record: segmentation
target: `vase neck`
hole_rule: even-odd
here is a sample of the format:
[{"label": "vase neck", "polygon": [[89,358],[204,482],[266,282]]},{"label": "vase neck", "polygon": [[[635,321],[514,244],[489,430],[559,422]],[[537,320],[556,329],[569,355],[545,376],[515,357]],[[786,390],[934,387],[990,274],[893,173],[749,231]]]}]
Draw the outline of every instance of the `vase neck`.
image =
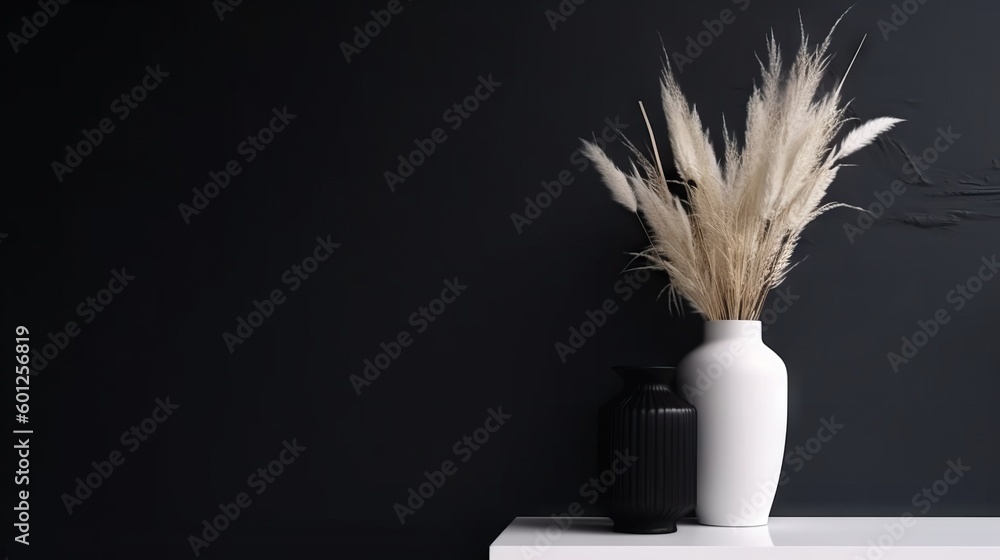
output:
[{"label": "vase neck", "polygon": [[745,339],[752,341],[762,341],[762,326],[760,321],[740,320],[719,320],[705,322],[705,343],[722,340]]}]

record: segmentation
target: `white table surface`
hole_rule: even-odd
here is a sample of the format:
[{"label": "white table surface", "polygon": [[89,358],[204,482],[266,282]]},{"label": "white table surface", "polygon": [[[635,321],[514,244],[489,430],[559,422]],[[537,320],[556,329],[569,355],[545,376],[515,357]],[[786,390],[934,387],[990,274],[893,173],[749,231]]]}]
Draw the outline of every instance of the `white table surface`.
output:
[{"label": "white table surface", "polygon": [[565,518],[570,525],[564,530],[549,517],[517,517],[490,546],[490,560],[528,560],[534,558],[550,560],[688,560],[756,560],[770,559],[793,560],[1000,560],[1000,518],[912,517],[904,525],[899,517],[772,517],[768,525],[763,527],[733,528],[702,526],[688,519],[678,522],[678,532],[664,535],[633,535],[612,532],[609,518]]}]

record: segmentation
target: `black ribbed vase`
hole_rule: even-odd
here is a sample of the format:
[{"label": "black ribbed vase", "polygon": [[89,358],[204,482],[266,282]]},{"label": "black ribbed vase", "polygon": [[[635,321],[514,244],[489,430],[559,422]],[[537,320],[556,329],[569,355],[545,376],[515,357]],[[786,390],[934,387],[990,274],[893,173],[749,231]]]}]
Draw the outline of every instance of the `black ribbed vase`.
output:
[{"label": "black ribbed vase", "polygon": [[600,409],[599,457],[601,469],[610,468],[615,473],[614,482],[609,485],[604,508],[613,521],[615,532],[655,534],[675,532],[677,520],[693,512],[696,501],[696,412],[693,406],[672,391],[671,387],[675,374],[675,367],[614,367],[614,371],[625,381],[622,391]]}]

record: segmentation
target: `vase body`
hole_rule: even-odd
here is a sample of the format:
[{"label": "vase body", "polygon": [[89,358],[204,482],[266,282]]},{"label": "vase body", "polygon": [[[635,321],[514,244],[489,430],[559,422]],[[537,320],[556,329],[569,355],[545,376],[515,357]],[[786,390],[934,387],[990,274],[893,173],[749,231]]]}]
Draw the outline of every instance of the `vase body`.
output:
[{"label": "vase body", "polygon": [[651,534],[676,532],[676,520],[693,512],[696,495],[696,469],[697,421],[695,408],[671,389],[676,373],[675,368],[657,367],[615,367],[615,371],[624,381],[623,390],[601,409],[599,452],[599,468],[603,470],[602,484],[611,479],[603,505],[618,532]]},{"label": "vase body", "polygon": [[707,321],[704,343],[683,359],[679,367],[678,392],[696,407],[698,420],[697,495],[696,515],[701,524],[733,527],[766,525],[778,484],[784,451],[787,419],[787,375],[784,362],[762,342],[760,321]]}]

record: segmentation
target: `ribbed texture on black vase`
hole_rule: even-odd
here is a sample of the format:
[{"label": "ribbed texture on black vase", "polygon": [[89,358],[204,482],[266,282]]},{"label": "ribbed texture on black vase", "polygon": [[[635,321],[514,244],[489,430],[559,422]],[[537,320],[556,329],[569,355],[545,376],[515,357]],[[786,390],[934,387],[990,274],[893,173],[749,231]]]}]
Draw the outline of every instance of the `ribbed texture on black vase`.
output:
[{"label": "ribbed texture on black vase", "polygon": [[676,531],[676,521],[693,512],[696,501],[696,412],[693,406],[672,391],[675,369],[666,367],[615,367],[615,372],[619,374],[625,383],[623,390],[600,410],[599,468],[615,472],[614,481],[609,485],[603,505],[606,513],[614,520],[614,531],[632,533],[670,533]]}]

